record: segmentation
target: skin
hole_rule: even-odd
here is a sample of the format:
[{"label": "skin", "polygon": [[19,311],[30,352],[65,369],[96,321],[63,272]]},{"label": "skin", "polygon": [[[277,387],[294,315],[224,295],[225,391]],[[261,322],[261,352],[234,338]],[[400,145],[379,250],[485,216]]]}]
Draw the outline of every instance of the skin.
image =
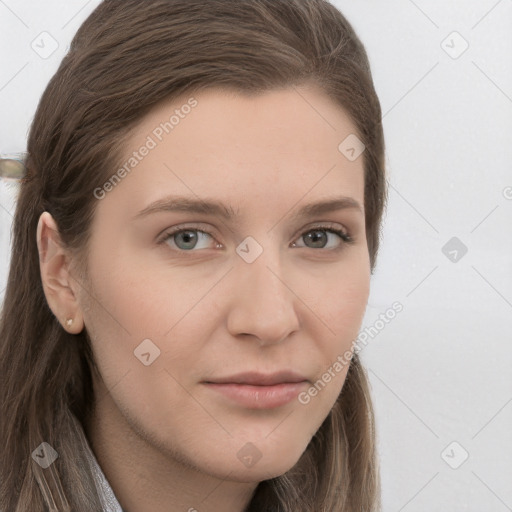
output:
[{"label": "skin", "polygon": [[[278,408],[258,409],[241,406],[205,386],[203,380],[253,370],[266,373],[293,368],[307,379],[305,391],[350,347],[361,326],[369,294],[370,267],[363,212],[354,207],[299,219],[295,214],[300,206],[338,196],[352,197],[364,208],[363,156],[351,162],[337,149],[340,143],[356,130],[348,115],[319,90],[311,86],[278,90],[250,97],[213,89],[193,95],[199,104],[112,190],[97,203],[89,249],[88,275],[79,277],[71,255],[60,243],[57,226],[47,211],[40,218],[37,232],[43,286],[51,309],[69,333],[87,329],[100,374],[93,377],[97,407],[85,429],[98,462],[126,512],[212,511],[243,512],[259,482],[283,474],[295,465],[333,406],[346,378],[346,366],[306,406],[296,399]],[[231,222],[216,216],[184,212],[158,212],[134,221],[133,217],[151,203],[171,194],[220,200],[238,213]],[[149,134],[189,99],[160,103],[139,123],[126,145],[127,158],[145,143]],[[255,239],[264,252],[249,264],[235,250],[248,235]],[[148,337],[160,349],[160,355],[146,367],[133,352]],[[212,236],[196,231],[197,246],[177,234],[158,246],[158,241],[174,226],[210,231]],[[349,232],[355,243],[349,244],[328,230],[315,247],[307,235],[325,225]],[[251,468],[244,465],[236,454],[249,442],[261,457]],[[65,325],[65,318],[74,318],[72,326]]]}]

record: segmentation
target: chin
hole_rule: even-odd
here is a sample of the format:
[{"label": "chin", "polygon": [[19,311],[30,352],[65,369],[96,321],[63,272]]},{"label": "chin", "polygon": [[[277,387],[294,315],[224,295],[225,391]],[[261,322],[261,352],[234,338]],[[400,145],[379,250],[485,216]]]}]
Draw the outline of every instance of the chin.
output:
[{"label": "chin", "polygon": [[[231,481],[242,483],[257,483],[281,476],[293,468],[294,464],[287,465],[279,464],[274,465],[268,464],[264,467],[262,466],[258,468],[254,467],[249,469],[245,468],[231,468],[232,473],[228,476]],[[225,474],[223,476],[225,479]]]},{"label": "chin", "polygon": [[286,454],[281,453],[277,450],[273,450],[271,456],[266,457],[263,453],[260,459],[253,462],[246,463],[237,461],[235,464],[229,462],[229,467],[226,468],[226,473],[231,473],[229,477],[231,480],[243,483],[250,483],[259,482],[281,476],[293,468],[297,464],[303,452],[295,448],[293,454],[289,452]]}]

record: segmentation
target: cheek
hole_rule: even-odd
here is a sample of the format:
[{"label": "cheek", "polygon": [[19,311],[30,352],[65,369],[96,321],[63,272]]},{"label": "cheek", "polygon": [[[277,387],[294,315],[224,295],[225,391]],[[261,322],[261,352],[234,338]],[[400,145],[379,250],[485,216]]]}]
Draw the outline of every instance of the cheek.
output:
[{"label": "cheek", "polygon": [[369,267],[364,264],[364,258],[360,263],[342,270],[325,282],[324,289],[319,292],[322,318],[329,329],[330,334],[339,340],[346,342],[348,337],[352,339],[357,337],[366,309],[370,287],[370,274]]},{"label": "cheek", "polygon": [[[140,383],[129,392],[135,398],[147,392],[146,384],[154,386],[156,378],[167,382],[171,377],[167,374],[158,375],[167,367],[178,378],[182,368],[193,368],[204,335],[206,314],[201,299],[209,289],[207,281],[203,286],[191,286],[190,276],[176,271],[171,278],[125,261],[112,269],[105,265],[96,267],[90,287],[94,300],[88,300],[89,306],[85,308],[85,324],[90,337],[94,356],[107,387],[113,386],[128,374],[130,382]],[[143,361],[150,363],[146,367]]]},{"label": "cheek", "polygon": [[133,343],[139,338],[153,337],[158,338],[164,337],[200,300],[205,291],[195,279],[192,287],[189,273],[175,271],[163,272],[150,265],[145,265],[133,258],[118,259],[115,266],[109,262],[99,260],[94,268],[91,287],[94,295],[94,316],[90,315],[89,320],[94,324],[99,324],[112,335],[117,332],[120,337],[131,337]]},{"label": "cheek", "polygon": [[369,292],[369,287],[364,278],[359,279],[354,279],[343,283],[339,290],[330,292],[333,294],[331,314],[333,318],[334,329],[338,332],[343,333],[351,333],[356,335],[360,327],[366,308]]},{"label": "cheek", "polygon": [[335,403],[343,387],[353,354],[353,345],[359,333],[366,308],[369,292],[369,272],[362,266],[359,272],[340,273],[337,287],[332,281],[328,283],[322,293],[321,301],[317,309],[321,312],[322,323],[318,323],[317,336],[313,335],[316,353],[321,367],[315,381],[309,389],[301,396],[299,402],[307,406],[314,418],[325,418]]}]

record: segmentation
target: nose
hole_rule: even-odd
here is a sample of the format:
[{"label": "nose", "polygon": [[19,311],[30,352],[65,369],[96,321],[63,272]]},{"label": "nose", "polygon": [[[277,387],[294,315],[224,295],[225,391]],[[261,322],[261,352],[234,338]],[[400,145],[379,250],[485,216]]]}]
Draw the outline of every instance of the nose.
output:
[{"label": "nose", "polygon": [[234,337],[238,337],[242,335],[251,336],[259,340],[260,345],[272,345],[282,341],[295,331],[299,330],[300,322],[296,312],[297,298],[290,283],[283,276],[278,258],[272,258],[268,256],[269,251],[265,251],[255,262],[249,264],[241,260],[237,262],[232,277],[235,281],[235,286],[231,301],[228,315],[227,328]]}]

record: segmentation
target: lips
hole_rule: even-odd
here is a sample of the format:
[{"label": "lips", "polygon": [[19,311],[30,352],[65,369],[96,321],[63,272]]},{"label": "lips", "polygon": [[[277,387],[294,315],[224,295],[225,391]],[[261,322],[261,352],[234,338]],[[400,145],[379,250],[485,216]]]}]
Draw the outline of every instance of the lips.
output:
[{"label": "lips", "polygon": [[228,377],[216,378],[203,382],[206,387],[224,400],[247,409],[272,409],[283,406],[294,400],[309,382],[306,378],[294,372],[282,371],[270,374],[263,374],[255,372],[250,372],[233,375]]},{"label": "lips", "polygon": [[278,384],[293,383],[297,383],[307,381],[306,378],[295,372],[285,370],[269,374],[264,374],[256,372],[247,372],[225,377],[208,379],[207,383],[220,384],[242,384],[256,386],[273,386]]}]

